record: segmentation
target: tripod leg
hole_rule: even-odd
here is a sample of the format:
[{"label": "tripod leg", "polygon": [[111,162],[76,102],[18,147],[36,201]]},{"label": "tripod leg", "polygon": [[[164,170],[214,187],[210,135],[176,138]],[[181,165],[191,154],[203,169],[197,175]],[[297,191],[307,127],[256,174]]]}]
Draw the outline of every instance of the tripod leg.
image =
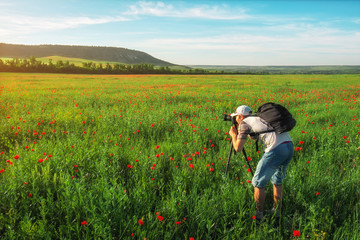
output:
[{"label": "tripod leg", "polygon": [[229,165],[233,149],[233,145],[231,140],[230,151],[229,149],[228,159],[225,172],[225,175],[227,175]]},{"label": "tripod leg", "polygon": [[246,161],[251,172],[252,176],[254,176],[253,171],[247,157],[247,155],[245,150],[244,147],[242,151]]}]

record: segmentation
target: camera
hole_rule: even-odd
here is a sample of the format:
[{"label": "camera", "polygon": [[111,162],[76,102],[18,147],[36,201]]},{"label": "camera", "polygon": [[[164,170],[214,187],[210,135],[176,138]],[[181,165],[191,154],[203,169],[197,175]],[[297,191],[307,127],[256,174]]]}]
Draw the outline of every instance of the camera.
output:
[{"label": "camera", "polygon": [[231,115],[224,114],[224,116],[223,120],[226,121],[230,121],[236,126],[237,126],[236,115],[235,117],[229,116]]},{"label": "camera", "polygon": [[225,114],[224,115],[224,121],[232,121],[233,117],[229,115]]}]

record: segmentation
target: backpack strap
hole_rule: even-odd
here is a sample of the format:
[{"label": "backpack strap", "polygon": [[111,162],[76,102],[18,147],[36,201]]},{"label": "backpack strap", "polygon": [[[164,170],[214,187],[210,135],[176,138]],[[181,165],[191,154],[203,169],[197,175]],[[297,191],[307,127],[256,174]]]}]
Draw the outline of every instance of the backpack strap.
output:
[{"label": "backpack strap", "polygon": [[[259,137],[257,137],[261,134],[273,132],[277,131],[274,129],[270,129],[268,130],[267,130],[259,132],[251,132],[248,134],[252,137],[256,137],[257,138],[255,143],[256,145],[256,152],[260,151],[259,150],[259,146],[258,145]],[[260,117],[257,115],[251,115],[247,117],[259,117],[262,122],[268,126],[268,128],[272,128],[269,123],[268,123]]]},{"label": "backpack strap", "polygon": [[261,134],[273,132],[275,132],[275,129],[271,129],[269,130],[258,132],[250,132],[249,135],[253,137],[255,137]]},{"label": "backpack strap", "polygon": [[253,137],[257,136],[257,138],[255,142],[256,146],[256,152],[260,151],[259,150],[258,142],[259,140],[258,136],[261,134],[266,133],[275,132],[275,130],[273,129],[269,130],[268,130],[260,132],[251,132],[249,135]]}]

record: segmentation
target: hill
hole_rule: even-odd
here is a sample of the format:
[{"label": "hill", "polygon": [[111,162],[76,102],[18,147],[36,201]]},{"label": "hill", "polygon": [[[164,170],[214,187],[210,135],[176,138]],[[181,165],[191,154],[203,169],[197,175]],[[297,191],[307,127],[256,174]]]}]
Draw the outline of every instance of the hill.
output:
[{"label": "hill", "polygon": [[21,45],[0,43],[0,57],[7,58],[27,58],[31,56],[38,58],[53,56],[59,56],[71,58],[87,59],[88,60],[99,61],[116,62],[126,64],[144,64],[142,63],[151,64],[157,66],[175,66],[174,64],[158,59],[144,52],[124,48],[110,47],[84,46],[56,45]]}]

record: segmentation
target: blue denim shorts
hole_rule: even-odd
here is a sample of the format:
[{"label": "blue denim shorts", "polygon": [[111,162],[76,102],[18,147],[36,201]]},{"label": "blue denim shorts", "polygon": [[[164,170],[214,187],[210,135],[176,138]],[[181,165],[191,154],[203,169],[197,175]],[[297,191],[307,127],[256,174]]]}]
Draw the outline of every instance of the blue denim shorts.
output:
[{"label": "blue denim shorts", "polygon": [[272,184],[277,185],[282,185],[286,175],[287,168],[290,162],[294,152],[293,146],[293,142],[287,142],[279,145],[275,148],[265,153],[260,160],[257,166],[254,176],[252,180],[252,186],[259,188],[264,188],[270,179]]}]

